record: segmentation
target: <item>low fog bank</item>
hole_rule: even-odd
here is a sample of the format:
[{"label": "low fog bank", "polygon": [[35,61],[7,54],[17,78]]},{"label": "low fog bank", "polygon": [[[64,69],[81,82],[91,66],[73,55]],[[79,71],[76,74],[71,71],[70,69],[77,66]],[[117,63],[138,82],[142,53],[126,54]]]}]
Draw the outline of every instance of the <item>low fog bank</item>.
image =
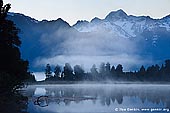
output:
[{"label": "low fog bank", "polygon": [[103,86],[108,85],[112,86],[117,85],[126,85],[124,86],[129,85],[152,85],[156,86],[155,85],[161,86],[159,85],[166,85],[170,86],[170,82],[150,82],[146,81],[142,82],[136,81],[130,82],[132,81],[128,82],[130,81],[109,81],[111,80],[103,81],[48,81],[40,80],[42,81],[38,81],[34,83],[28,83],[28,85],[35,86],[33,85],[38,86],[54,86],[52,85],[57,86],[57,85],[62,86],[87,86],[85,85],[90,86]]},{"label": "low fog bank", "polygon": [[151,53],[148,53],[146,48],[145,50],[145,39],[144,37],[136,38],[131,37],[129,38],[124,38],[117,35],[112,34],[107,31],[98,31],[85,33],[81,33],[71,29],[67,29],[63,28],[49,34],[43,34],[40,39],[40,41],[44,47],[44,50],[46,54],[45,56],[40,56],[35,59],[33,67],[37,68],[42,67],[48,64],[53,65],[51,66],[56,66],[57,64],[62,66],[66,63],[70,63],[73,66],[78,64],[79,65],[83,65],[86,72],[87,71],[88,72],[92,65],[95,64],[98,66],[102,62],[108,62],[112,65],[122,64],[125,68],[124,67],[124,71],[128,71],[132,69],[140,68],[141,65],[147,65],[154,64],[154,60],[152,57]]},{"label": "low fog bank", "polygon": [[57,64],[61,66],[64,66],[66,62],[67,63],[71,64],[72,66],[79,65],[83,66],[84,70],[87,72],[89,72],[93,64],[95,64],[98,68],[102,62],[108,62],[112,65],[118,66],[116,65],[121,64],[122,64],[124,68],[124,71],[128,71],[134,69],[132,70],[139,68],[142,64],[146,64],[148,65],[153,64],[153,63],[152,59],[148,58],[149,59],[141,59],[140,56],[133,56],[126,54],[120,54],[122,55],[118,55],[108,56],[109,55],[101,56],[91,56],[73,55],[60,55],[50,58],[46,59],[46,58],[37,59],[37,62],[35,63],[39,64],[36,66],[42,66],[43,64],[44,68],[46,64],[50,64],[52,66],[56,66]]}]

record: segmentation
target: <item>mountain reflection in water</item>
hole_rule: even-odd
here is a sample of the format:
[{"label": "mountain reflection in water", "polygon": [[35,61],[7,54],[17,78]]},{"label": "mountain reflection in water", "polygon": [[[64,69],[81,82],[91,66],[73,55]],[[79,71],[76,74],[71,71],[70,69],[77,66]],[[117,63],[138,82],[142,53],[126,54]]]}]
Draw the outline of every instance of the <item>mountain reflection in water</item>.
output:
[{"label": "mountain reflection in water", "polygon": [[[40,113],[38,112],[45,113],[74,113],[72,112],[80,113],[84,112],[93,113],[107,112],[108,113],[114,113],[116,108],[138,108],[142,109],[143,108],[145,109],[150,108],[148,109],[157,108],[170,108],[170,97],[169,99],[170,92],[170,86],[168,85],[150,85],[148,84],[144,85],[136,84],[105,84],[101,85],[97,84],[76,84],[74,85],[33,85],[29,86],[24,92],[21,92],[30,99],[29,100],[28,111],[32,113]],[[42,96],[38,99],[40,100],[39,105],[35,104],[35,103],[40,96]],[[141,111],[135,111],[139,113]]]}]

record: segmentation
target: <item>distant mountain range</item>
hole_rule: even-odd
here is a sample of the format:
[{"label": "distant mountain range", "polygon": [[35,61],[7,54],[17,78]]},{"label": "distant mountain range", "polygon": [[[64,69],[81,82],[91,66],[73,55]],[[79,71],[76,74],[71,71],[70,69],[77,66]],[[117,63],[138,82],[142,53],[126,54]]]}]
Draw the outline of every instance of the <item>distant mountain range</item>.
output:
[{"label": "distant mountain range", "polygon": [[14,21],[17,27],[21,30],[20,35],[22,42],[21,50],[23,58],[30,60],[31,69],[34,70],[38,67],[44,66],[48,61],[44,59],[49,59],[49,64],[54,61],[51,60],[56,58],[60,64],[62,59],[56,56],[104,56],[111,58],[117,58],[113,56],[123,56],[122,60],[124,57],[128,59],[125,61],[121,61],[121,59],[107,59],[107,61],[113,60],[121,63],[126,63],[132,66],[130,67],[134,67],[138,64],[130,64],[136,62],[128,62],[134,59],[138,59],[141,64],[148,63],[143,61],[151,61],[150,63],[163,61],[164,60],[170,58],[170,15],[160,19],[154,19],[147,16],[138,16],[128,15],[122,10],[118,10],[109,13],[104,19],[100,19],[96,17],[89,22],[85,20],[79,20],[75,25],[71,26],[65,21],[60,18],[56,20],[48,21],[47,20],[39,21],[30,17],[26,16],[22,14],[14,13],[8,13],[8,19]]}]

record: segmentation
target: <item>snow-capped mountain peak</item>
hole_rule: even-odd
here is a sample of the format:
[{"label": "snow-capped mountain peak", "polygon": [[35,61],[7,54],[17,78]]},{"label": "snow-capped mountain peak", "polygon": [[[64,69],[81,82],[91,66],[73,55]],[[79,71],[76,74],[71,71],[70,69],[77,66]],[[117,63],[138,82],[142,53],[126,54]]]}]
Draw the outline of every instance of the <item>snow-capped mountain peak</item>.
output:
[{"label": "snow-capped mountain peak", "polygon": [[78,23],[73,26],[76,29],[80,32],[92,32],[100,30],[99,32],[102,31],[106,31],[106,33],[118,34],[122,35],[119,37],[123,37],[127,38],[132,37],[137,37],[143,33],[145,31],[152,32],[156,30],[163,29],[169,31],[170,31],[170,15],[167,16],[161,19],[154,19],[148,16],[138,16],[128,15],[121,9],[117,11],[113,11],[107,15],[105,19],[100,19],[96,17],[90,22],[82,24],[78,24]]},{"label": "snow-capped mountain peak", "polygon": [[97,23],[101,21],[101,19],[97,17],[96,17],[92,19],[91,22],[92,23]]},{"label": "snow-capped mountain peak", "polygon": [[111,21],[122,19],[125,19],[129,16],[121,9],[117,11],[113,11],[108,14],[105,19]]}]

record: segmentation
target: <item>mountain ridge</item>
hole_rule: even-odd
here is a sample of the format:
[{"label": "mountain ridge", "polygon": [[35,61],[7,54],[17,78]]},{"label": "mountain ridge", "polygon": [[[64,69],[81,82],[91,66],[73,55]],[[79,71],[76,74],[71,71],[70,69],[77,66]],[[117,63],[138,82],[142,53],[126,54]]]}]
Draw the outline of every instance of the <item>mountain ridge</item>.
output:
[{"label": "mountain ridge", "polygon": [[[51,58],[55,58],[59,55],[66,55],[64,56],[73,55],[103,55],[122,56],[122,54],[126,54],[130,56],[139,56],[135,59],[142,59],[144,60],[147,55],[149,60],[150,57],[154,61],[160,61],[165,59],[170,58],[170,54],[166,51],[170,49],[170,14],[160,19],[154,19],[148,16],[138,16],[128,15],[122,10],[117,11],[112,11],[103,19],[96,17],[90,21],[82,20],[77,21],[77,23],[71,26],[67,22],[60,18],[56,20],[45,20],[39,21],[35,19],[25,15],[17,13],[8,13],[8,19],[12,20],[21,31],[19,35],[22,41],[21,51],[23,58],[28,59],[30,63],[32,70],[36,70],[40,63],[42,67],[46,62],[50,64],[50,60],[45,60],[43,59]],[[44,64],[41,64],[44,60]]]}]

